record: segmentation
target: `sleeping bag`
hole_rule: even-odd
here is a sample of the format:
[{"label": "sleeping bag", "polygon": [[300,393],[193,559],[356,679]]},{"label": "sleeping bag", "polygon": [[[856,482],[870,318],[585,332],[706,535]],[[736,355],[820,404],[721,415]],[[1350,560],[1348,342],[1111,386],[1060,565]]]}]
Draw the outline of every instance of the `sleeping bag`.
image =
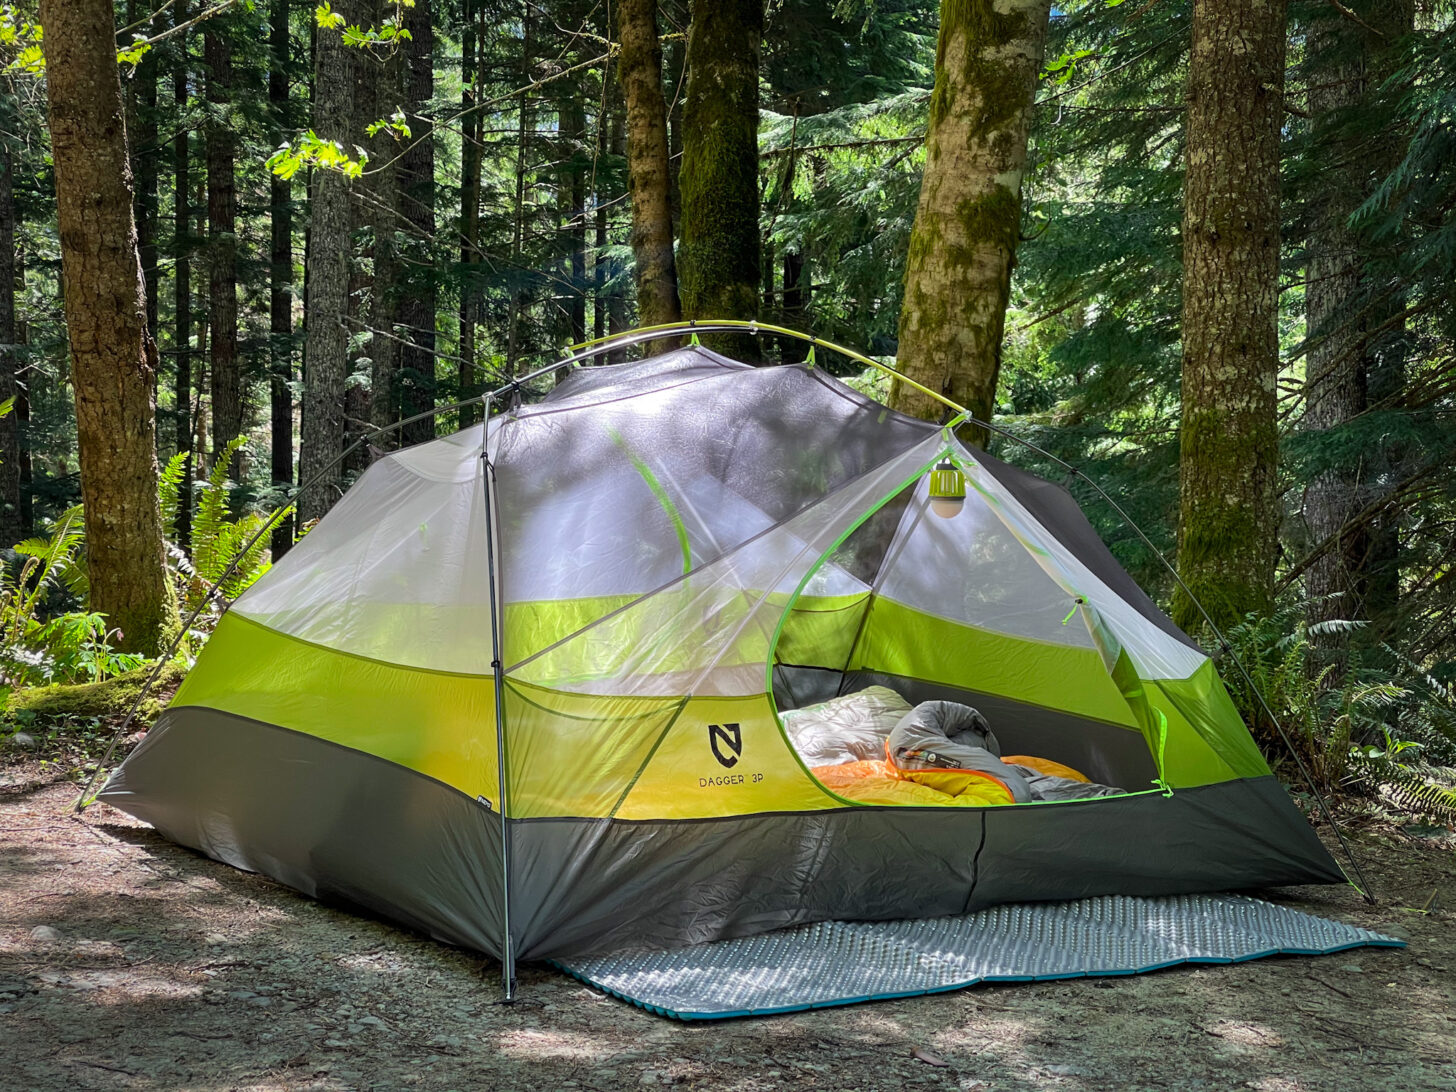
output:
[{"label": "sleeping bag", "polygon": [[[984,795],[987,781],[1001,787],[1013,803],[1027,803],[1039,800],[1065,800],[1123,794],[1119,788],[1092,783],[1074,770],[1052,763],[1057,772],[1031,765],[1014,765],[1002,760],[1000,744],[984,716],[972,707],[949,701],[930,701],[917,706],[892,729],[886,747],[888,761],[897,775],[954,797],[966,794]],[[1063,771],[1076,777],[1060,776]]]}]

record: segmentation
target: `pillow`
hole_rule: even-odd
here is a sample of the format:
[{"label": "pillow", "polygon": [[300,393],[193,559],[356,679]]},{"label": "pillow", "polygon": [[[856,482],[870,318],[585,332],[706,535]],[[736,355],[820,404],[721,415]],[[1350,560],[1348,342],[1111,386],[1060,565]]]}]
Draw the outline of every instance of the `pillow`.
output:
[{"label": "pillow", "polygon": [[894,690],[880,686],[872,686],[863,690],[814,705],[783,712],[781,717],[791,742],[805,764],[812,767],[868,760],[884,760],[885,742],[893,728],[913,707]]}]

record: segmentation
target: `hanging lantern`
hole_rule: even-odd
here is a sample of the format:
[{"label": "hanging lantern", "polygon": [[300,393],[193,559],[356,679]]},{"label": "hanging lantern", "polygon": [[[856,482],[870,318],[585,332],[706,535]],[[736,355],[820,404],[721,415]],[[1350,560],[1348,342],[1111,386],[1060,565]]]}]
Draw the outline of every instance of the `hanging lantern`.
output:
[{"label": "hanging lantern", "polygon": [[963,509],[965,498],[965,479],[961,470],[948,459],[942,459],[930,474],[929,487],[930,505],[935,514],[943,518],[952,518]]}]

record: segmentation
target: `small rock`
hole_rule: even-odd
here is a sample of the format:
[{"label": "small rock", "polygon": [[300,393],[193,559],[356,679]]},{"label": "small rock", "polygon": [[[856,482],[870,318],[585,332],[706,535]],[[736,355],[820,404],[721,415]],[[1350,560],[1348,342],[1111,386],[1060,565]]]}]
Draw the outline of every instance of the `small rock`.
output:
[{"label": "small rock", "polygon": [[326,1039],[323,1045],[329,1048],[340,1049],[345,1047],[346,1045],[343,1041],[336,1039]]},{"label": "small rock", "polygon": [[1051,1075],[1058,1076],[1084,1076],[1088,1075],[1087,1071],[1076,1066],[1065,1064],[1053,1064],[1042,1067],[1045,1072]]},{"label": "small rock", "polygon": [[33,749],[36,745],[36,741],[31,735],[25,732],[16,732],[11,738],[13,743],[18,747],[28,749]]},{"label": "small rock", "polygon": [[42,925],[33,928],[30,933],[31,939],[42,943],[58,943],[62,938],[62,934],[52,926]]},{"label": "small rock", "polygon": [[913,1049],[912,1054],[914,1058],[929,1065],[936,1067],[947,1067],[950,1063],[934,1052],[922,1047],[917,1046]]},{"label": "small rock", "polygon": [[264,996],[256,996],[249,999],[247,1002],[250,1006],[264,1008],[271,1006],[273,1002],[271,998]]},{"label": "small rock", "polygon": [[257,996],[254,992],[243,989],[238,989],[228,992],[227,997],[232,1000],[247,1001],[253,999]]},{"label": "small rock", "polygon": [[1340,970],[1351,973],[1363,973],[1363,969],[1360,965],[1352,963],[1340,965]]},{"label": "small rock", "polygon": [[362,1018],[357,1022],[361,1025],[382,1029],[387,1026],[383,1020],[376,1016],[371,1015]]}]

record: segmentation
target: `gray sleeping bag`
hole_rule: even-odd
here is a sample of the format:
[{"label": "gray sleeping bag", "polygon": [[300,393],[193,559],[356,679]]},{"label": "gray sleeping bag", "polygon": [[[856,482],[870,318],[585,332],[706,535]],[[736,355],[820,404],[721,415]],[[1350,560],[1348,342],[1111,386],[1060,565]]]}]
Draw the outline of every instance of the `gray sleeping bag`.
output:
[{"label": "gray sleeping bag", "polygon": [[891,764],[902,770],[969,770],[994,776],[1008,787],[1016,804],[1047,800],[1065,800],[1124,794],[1124,789],[1049,775],[1025,766],[1011,765],[1001,761],[1001,746],[985,717],[975,708],[949,701],[933,701],[921,703],[899,721],[888,737],[887,750]]}]

